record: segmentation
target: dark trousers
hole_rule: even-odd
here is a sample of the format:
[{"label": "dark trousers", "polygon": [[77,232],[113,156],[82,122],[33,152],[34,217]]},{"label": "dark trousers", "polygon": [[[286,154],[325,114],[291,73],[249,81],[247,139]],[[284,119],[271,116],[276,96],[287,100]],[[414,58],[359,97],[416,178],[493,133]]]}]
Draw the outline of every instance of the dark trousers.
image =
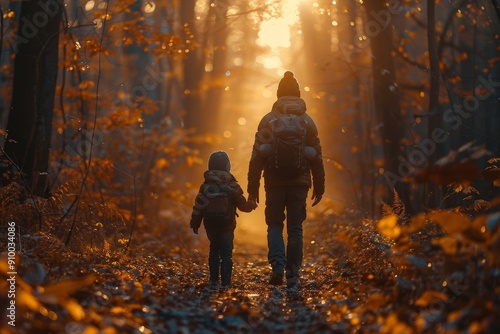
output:
[{"label": "dark trousers", "polygon": [[234,230],[226,231],[221,231],[207,230],[207,235],[210,242],[209,259],[210,282],[219,282],[219,269],[221,276],[221,281],[222,285],[227,285],[231,284],[231,279],[233,263],[232,257],[234,234]]},{"label": "dark trousers", "polygon": [[[293,278],[298,278],[303,256],[303,228],[302,224],[306,217],[306,203],[308,187],[304,186],[276,186],[266,188],[266,199],[265,216],[268,227],[268,260],[274,272],[282,273],[286,270],[287,281]],[[285,244],[283,236],[284,222],[286,217],[287,231],[288,237],[285,255]]]}]

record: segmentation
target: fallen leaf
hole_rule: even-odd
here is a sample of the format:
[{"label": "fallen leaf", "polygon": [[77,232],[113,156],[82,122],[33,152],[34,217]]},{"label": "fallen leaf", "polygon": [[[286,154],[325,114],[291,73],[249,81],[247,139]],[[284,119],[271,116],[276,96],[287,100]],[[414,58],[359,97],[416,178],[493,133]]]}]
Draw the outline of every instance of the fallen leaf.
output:
[{"label": "fallen leaf", "polygon": [[426,307],[434,303],[439,303],[443,301],[446,301],[448,298],[445,294],[439,291],[431,290],[427,290],[429,291],[425,291],[415,302],[415,305],[418,306],[422,307]]},{"label": "fallen leaf", "polygon": [[385,217],[380,220],[379,221],[377,225],[378,231],[383,235],[389,238],[395,239],[398,238],[401,232],[401,228],[398,225],[398,217],[395,215],[390,215],[386,217]]},{"label": "fallen leaf", "polygon": [[428,214],[428,218],[436,222],[444,229],[449,233],[460,233],[469,227],[471,222],[470,222],[469,218],[464,215],[460,213],[456,212],[441,210],[437,210]]}]

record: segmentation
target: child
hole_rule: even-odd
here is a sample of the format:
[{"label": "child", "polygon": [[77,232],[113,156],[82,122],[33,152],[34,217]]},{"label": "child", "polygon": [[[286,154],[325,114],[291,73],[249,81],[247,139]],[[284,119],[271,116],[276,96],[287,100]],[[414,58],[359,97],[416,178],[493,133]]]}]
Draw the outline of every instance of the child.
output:
[{"label": "child", "polygon": [[236,226],[236,208],[244,212],[249,212],[256,208],[257,204],[252,201],[248,202],[243,195],[243,191],[230,171],[230,161],[226,152],[222,151],[216,151],[209,156],[208,169],[204,174],[205,182],[201,185],[200,190],[195,200],[190,225],[196,235],[203,219],[204,224],[210,244],[209,258],[210,282],[210,287],[217,287],[219,283],[219,267],[220,269],[222,287],[229,287],[231,284],[232,264],[232,255],[234,234],[234,230]]}]

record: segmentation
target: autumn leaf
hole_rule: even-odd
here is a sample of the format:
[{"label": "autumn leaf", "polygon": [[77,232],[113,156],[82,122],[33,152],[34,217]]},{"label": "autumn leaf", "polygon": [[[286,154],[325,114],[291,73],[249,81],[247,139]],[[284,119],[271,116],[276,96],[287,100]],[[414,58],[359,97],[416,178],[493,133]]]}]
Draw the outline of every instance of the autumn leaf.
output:
[{"label": "autumn leaf", "polygon": [[29,291],[22,290],[18,292],[17,297],[17,303],[20,308],[29,310],[34,311],[38,311],[41,305],[38,299]]},{"label": "autumn leaf", "polygon": [[79,321],[84,319],[86,314],[84,310],[80,304],[74,299],[69,298],[71,299],[61,300],[61,304],[69,313],[74,320]]},{"label": "autumn leaf", "polygon": [[455,255],[457,251],[458,247],[458,241],[456,237],[445,236],[434,242],[434,243],[438,244],[445,253],[451,255]]},{"label": "autumn leaf", "polygon": [[429,222],[429,217],[425,214],[419,214],[417,215],[412,217],[411,220],[411,224],[408,226],[404,226],[403,228],[403,232],[406,233],[413,233],[418,231],[424,228]]},{"label": "autumn leaf", "polygon": [[156,168],[159,169],[163,169],[169,166],[170,165],[167,159],[163,158],[159,159],[158,159],[156,163]]},{"label": "autumn leaf", "polygon": [[86,326],[82,333],[83,334],[99,334],[101,331],[97,327],[90,325],[91,326]]},{"label": "autumn leaf", "polygon": [[394,313],[396,312],[392,313],[386,318],[384,323],[382,327],[382,333],[412,333],[414,332],[412,327],[411,327],[407,324],[399,319],[396,313]]},{"label": "autumn leaf", "polygon": [[377,225],[378,229],[379,232],[386,237],[393,239],[397,239],[401,233],[401,229],[398,225],[398,218],[397,216],[393,214],[383,218],[379,221]]},{"label": "autumn leaf", "polygon": [[460,233],[469,227],[470,221],[466,216],[460,213],[440,210],[432,212],[428,214],[428,218],[436,222],[449,233],[453,234]]},{"label": "autumn leaf", "polygon": [[445,294],[439,291],[431,290],[427,290],[429,291],[425,291],[415,302],[415,305],[418,306],[423,307],[427,307],[432,304],[442,302],[447,300],[448,298]]},{"label": "autumn leaf", "polygon": [[386,296],[380,293],[373,293],[368,299],[366,303],[367,310],[376,311],[383,307],[387,304],[387,300]]},{"label": "autumn leaf", "polygon": [[486,241],[486,239],[484,235],[481,231],[480,229],[475,228],[472,226],[464,230],[462,233],[463,236],[470,241],[480,244],[481,244]]},{"label": "autumn leaf", "polygon": [[492,181],[500,180],[500,168],[496,167],[491,167],[482,171],[481,174],[482,175],[484,179]]},{"label": "autumn leaf", "polygon": [[469,207],[466,208],[469,210],[479,211],[483,210],[488,209],[491,207],[491,203],[487,201],[480,199],[479,200],[475,200]]},{"label": "autumn leaf", "polygon": [[78,85],[79,89],[83,90],[88,89],[92,89],[94,86],[94,82],[90,80],[86,80],[88,81],[83,81]]},{"label": "autumn leaf", "polygon": [[70,295],[82,289],[83,288],[93,284],[97,278],[94,274],[90,274],[83,278],[77,279],[68,280],[55,283],[47,286],[43,288],[41,296],[53,296],[59,299],[61,298],[65,298]]},{"label": "autumn leaf", "polygon": [[11,10],[7,11],[9,12],[3,14],[3,19],[7,19],[7,18],[11,19],[15,16],[15,12]]}]

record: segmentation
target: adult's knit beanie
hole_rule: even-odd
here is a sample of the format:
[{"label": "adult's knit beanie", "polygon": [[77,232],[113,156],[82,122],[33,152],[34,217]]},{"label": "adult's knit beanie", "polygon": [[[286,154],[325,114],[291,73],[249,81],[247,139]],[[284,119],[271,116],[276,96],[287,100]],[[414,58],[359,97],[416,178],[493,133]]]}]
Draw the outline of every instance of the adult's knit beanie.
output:
[{"label": "adult's knit beanie", "polygon": [[290,71],[286,71],[284,74],[283,78],[280,80],[277,91],[277,97],[279,98],[285,96],[293,96],[300,97],[300,90],[299,85],[297,81],[294,77],[294,73]]},{"label": "adult's knit beanie", "polygon": [[216,151],[211,154],[209,158],[208,165],[208,169],[211,170],[217,170],[229,172],[231,168],[231,166],[230,161],[228,155],[225,151]]}]

